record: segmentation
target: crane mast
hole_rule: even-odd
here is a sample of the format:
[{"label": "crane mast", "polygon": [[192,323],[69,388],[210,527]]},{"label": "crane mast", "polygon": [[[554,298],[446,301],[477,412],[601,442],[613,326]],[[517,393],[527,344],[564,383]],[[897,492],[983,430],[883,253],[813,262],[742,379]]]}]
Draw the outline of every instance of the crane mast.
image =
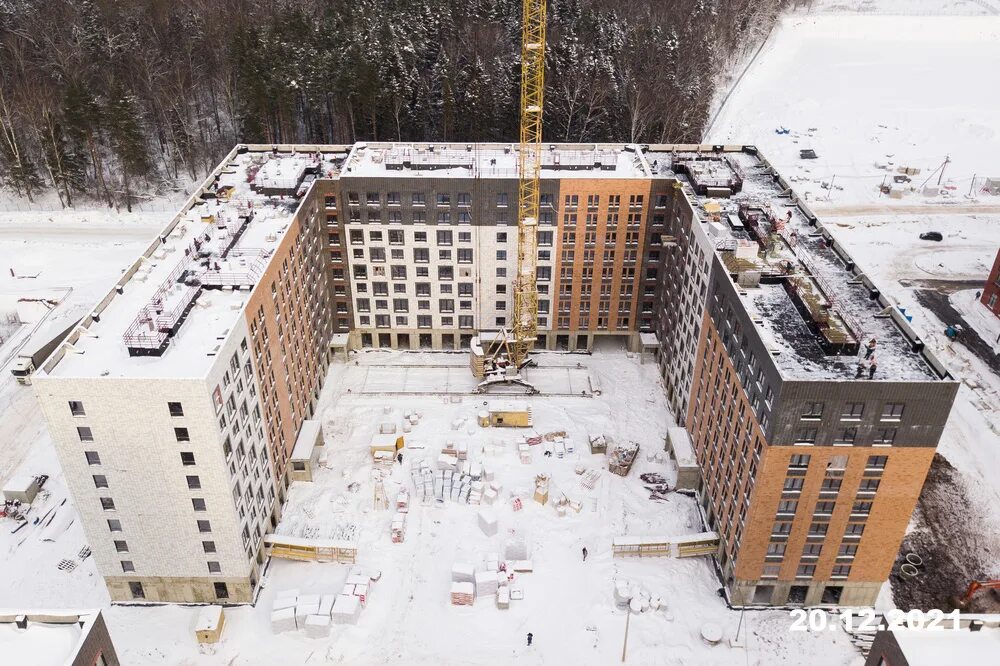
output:
[{"label": "crane mast", "polygon": [[513,285],[514,297],[513,317],[510,330],[502,329],[494,341],[485,346],[478,336],[472,339],[470,364],[475,376],[483,380],[479,387],[481,391],[496,383],[517,384],[535,390],[520,374],[520,370],[530,362],[529,354],[537,338],[538,312],[536,277],[537,249],[537,229],[540,213],[541,146],[543,119],[546,24],[546,0],[523,0],[521,60],[521,85],[519,147],[518,236],[517,267]]},{"label": "crane mast", "polygon": [[542,125],[544,93],[544,73],[546,0],[524,0],[523,5],[519,172],[518,227],[518,262],[514,290],[515,299],[511,351],[511,360],[516,367],[523,366],[536,339],[538,323],[536,273],[537,251],[537,226],[539,217]]}]

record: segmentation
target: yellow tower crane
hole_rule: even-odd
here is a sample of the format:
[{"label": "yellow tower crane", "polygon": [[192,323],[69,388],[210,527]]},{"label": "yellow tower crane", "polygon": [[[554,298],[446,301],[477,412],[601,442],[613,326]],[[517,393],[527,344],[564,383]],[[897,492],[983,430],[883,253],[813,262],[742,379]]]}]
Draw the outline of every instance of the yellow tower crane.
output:
[{"label": "yellow tower crane", "polygon": [[546,0],[523,0],[521,63],[521,77],[518,224],[518,259],[514,287],[514,314],[511,329],[502,329],[494,340],[485,348],[478,336],[472,339],[470,362],[474,375],[482,380],[479,387],[480,392],[494,384],[519,384],[534,392],[534,388],[522,377],[521,371],[530,361],[529,354],[536,340],[538,323],[536,273],[537,251],[537,230],[540,202],[541,143],[542,139],[546,32]]}]

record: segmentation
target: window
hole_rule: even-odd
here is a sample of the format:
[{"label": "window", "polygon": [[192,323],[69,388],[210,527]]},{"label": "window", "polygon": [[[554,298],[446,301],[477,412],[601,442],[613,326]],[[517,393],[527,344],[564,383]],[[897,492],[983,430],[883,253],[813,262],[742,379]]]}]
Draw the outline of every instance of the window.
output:
[{"label": "window", "polygon": [[84,427],[80,426],[82,427],[77,427],[78,436],[80,441],[85,442],[89,442],[94,441],[93,433],[90,427]]},{"label": "window", "polygon": [[797,510],[798,500],[781,500],[779,503],[777,513],[780,514],[794,514]]},{"label": "window", "polygon": [[107,479],[105,475],[93,475],[93,479],[96,488],[107,488],[109,487]]},{"label": "window", "polygon": [[411,197],[411,201],[412,205],[419,206],[423,206],[425,203],[425,197],[424,193],[412,193]]},{"label": "window", "polygon": [[168,402],[168,410],[171,417],[183,417],[184,413],[182,405],[180,402]]},{"label": "window", "polygon": [[848,523],[848,524],[845,530],[845,536],[859,537],[863,535],[865,528],[865,523]]},{"label": "window", "polygon": [[214,589],[217,599],[228,599],[229,597],[228,589],[226,583],[222,582],[215,582],[214,585]]},{"label": "window", "polygon": [[797,492],[802,490],[804,480],[803,477],[787,477],[784,482],[783,490],[786,492]]},{"label": "window", "polygon": [[457,251],[457,259],[458,263],[473,263],[473,248],[459,248]]},{"label": "window", "polygon": [[86,451],[85,455],[88,465],[101,465],[101,460],[98,452],[94,451]]},{"label": "window", "polygon": [[822,543],[808,543],[803,547],[802,556],[806,557],[810,557],[814,558],[819,556],[821,553],[823,545]]},{"label": "window", "polygon": [[863,418],[864,408],[864,402],[846,402],[842,412],[842,419],[855,420]]},{"label": "window", "polygon": [[128,546],[126,541],[122,540],[115,540],[114,543],[117,552],[121,553],[124,552],[129,552]]},{"label": "window", "polygon": [[100,500],[102,507],[103,511],[111,511],[115,510],[115,504],[112,498],[106,497],[101,497]]},{"label": "window", "polygon": [[835,438],[834,443],[837,444],[853,444],[857,437],[857,427],[849,427],[841,430]]},{"label": "window", "polygon": [[774,535],[786,535],[790,534],[791,530],[792,523],[784,521],[778,521],[773,524],[772,533]]},{"label": "window", "polygon": [[814,515],[830,515],[833,513],[835,506],[835,502],[831,501],[820,501],[816,503]]},{"label": "window", "polygon": [[496,205],[499,207],[504,207],[508,206],[508,193],[497,193]]},{"label": "window", "polygon": [[816,566],[811,564],[800,564],[797,569],[796,574],[796,578],[811,578],[815,574]]},{"label": "window", "polygon": [[451,230],[438,230],[436,233],[437,245],[442,246],[448,246],[452,245],[453,241],[453,235]]},{"label": "window", "polygon": [[802,428],[797,431],[795,442],[797,443],[810,444],[815,444],[817,437],[817,428]]},{"label": "window", "polygon": [[499,243],[506,243],[507,241],[507,233],[505,232],[497,232],[496,237],[496,241]]},{"label": "window", "polygon": [[806,469],[810,463],[811,456],[807,454],[792,455],[789,462],[789,469]]},{"label": "window", "polygon": [[806,402],[804,405],[801,419],[821,419],[823,415],[824,403],[820,402]]},{"label": "window", "polygon": [[206,511],[207,509],[206,502],[204,498],[192,498],[192,502],[193,510],[199,512]]},{"label": "window", "polygon": [[496,259],[499,261],[505,261],[507,258],[507,251],[505,250],[497,250],[496,253]]},{"label": "window", "polygon": [[141,582],[129,582],[128,585],[133,599],[145,599],[144,589]]},{"label": "window", "polygon": [[452,313],[455,311],[454,306],[454,299],[439,299],[439,309],[441,312]]},{"label": "window", "polygon": [[834,492],[833,493],[839,492],[842,484],[842,479],[838,478],[825,478],[821,484],[820,493]]},{"label": "window", "polygon": [[897,432],[897,428],[881,428],[875,430],[873,442],[876,444],[889,445],[893,444],[895,440]]},{"label": "window", "polygon": [[462,315],[458,317],[459,321],[459,328],[473,328],[473,317],[466,315]]},{"label": "window", "polygon": [[786,543],[782,542],[773,542],[768,544],[766,556],[769,558],[782,558],[786,551]]},{"label": "window", "polygon": [[130,561],[121,561],[121,565],[123,572],[135,572],[134,562]]},{"label": "window", "polygon": [[888,458],[887,456],[869,456],[867,462],[866,467],[870,469],[884,469],[886,465]]},{"label": "window", "polygon": [[190,489],[201,489],[201,485],[199,476],[194,475],[186,476],[187,487]]},{"label": "window", "polygon": [[199,532],[204,533],[209,533],[212,531],[211,528],[210,521],[206,520],[198,520],[197,524]]},{"label": "window", "polygon": [[182,465],[187,466],[195,465],[195,458],[193,452],[180,452],[180,456]]},{"label": "window", "polygon": [[207,565],[209,573],[221,573],[221,564],[217,561],[208,561]]},{"label": "window", "polygon": [[393,298],[393,312],[408,312],[408,300],[404,298]]},{"label": "window", "polygon": [[217,552],[215,542],[213,541],[202,541],[204,553],[213,553]]},{"label": "window", "polygon": [[109,531],[114,532],[122,532],[122,526],[120,520],[114,519],[110,519],[106,522],[108,523]]},{"label": "window", "polygon": [[871,509],[873,504],[871,501],[858,501],[853,504],[852,511],[853,514],[866,515],[870,514]]},{"label": "window", "polygon": [[904,408],[905,407],[904,403],[886,403],[883,408],[881,419],[884,420],[900,420],[903,414]]},{"label": "window", "polygon": [[859,486],[858,491],[860,493],[876,493],[880,484],[880,479],[862,479]]},{"label": "window", "polygon": [[835,565],[832,569],[831,578],[846,578],[850,575],[851,567],[850,565]]},{"label": "window", "polygon": [[852,557],[852,558],[856,555],[858,548],[858,544],[841,544],[839,547],[837,557]]},{"label": "window", "polygon": [[84,407],[82,402],[78,401],[69,401],[68,403],[72,416],[86,416],[85,412]]},{"label": "window", "polygon": [[177,442],[185,442],[190,441],[190,438],[188,429],[184,427],[174,427],[175,438]]},{"label": "window", "polygon": [[809,526],[808,536],[817,537],[825,537],[828,531],[829,524],[824,522],[814,522]]},{"label": "window", "polygon": [[827,471],[829,472],[839,470],[845,470],[847,465],[848,457],[843,455],[839,455],[837,456],[831,456],[828,461],[827,466]]}]

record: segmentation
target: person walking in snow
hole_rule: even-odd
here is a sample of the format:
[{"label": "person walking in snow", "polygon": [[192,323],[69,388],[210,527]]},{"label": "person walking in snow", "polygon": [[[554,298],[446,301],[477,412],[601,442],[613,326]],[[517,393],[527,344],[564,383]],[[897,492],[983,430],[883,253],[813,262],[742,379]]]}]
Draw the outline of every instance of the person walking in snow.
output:
[{"label": "person walking in snow", "polygon": [[875,373],[877,369],[877,363],[876,359],[874,355],[872,355],[868,369],[868,373],[869,379],[873,379]]},{"label": "person walking in snow", "polygon": [[403,454],[400,452],[398,452],[396,457],[399,464],[402,465],[403,459]]},{"label": "person walking in snow", "polygon": [[582,553],[583,561],[585,562],[587,558],[588,554],[588,551],[586,547],[582,547]]},{"label": "person walking in snow", "polygon": [[855,379],[859,379],[862,378],[865,371],[865,366],[863,362],[859,361],[857,365]]},{"label": "person walking in snow", "polygon": [[527,635],[527,645],[530,647],[532,645],[533,635],[530,631]]},{"label": "person walking in snow", "polygon": [[876,338],[872,338],[867,344],[865,355],[866,360],[870,358],[874,354],[877,344]]}]

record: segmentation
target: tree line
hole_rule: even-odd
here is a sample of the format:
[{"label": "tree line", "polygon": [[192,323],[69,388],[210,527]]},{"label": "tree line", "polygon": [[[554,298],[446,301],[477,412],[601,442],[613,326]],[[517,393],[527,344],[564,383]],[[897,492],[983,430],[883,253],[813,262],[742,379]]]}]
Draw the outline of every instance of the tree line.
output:
[{"label": "tree line", "polygon": [[[66,207],[83,197],[117,206],[204,175],[236,142],[350,143],[361,140],[462,141],[513,141],[518,135],[521,0],[54,0],[6,0],[0,3],[0,185],[29,200],[52,188]],[[679,142],[698,141],[719,77],[734,60],[759,43],[789,0],[549,0],[547,25],[545,135],[548,141]]]}]

